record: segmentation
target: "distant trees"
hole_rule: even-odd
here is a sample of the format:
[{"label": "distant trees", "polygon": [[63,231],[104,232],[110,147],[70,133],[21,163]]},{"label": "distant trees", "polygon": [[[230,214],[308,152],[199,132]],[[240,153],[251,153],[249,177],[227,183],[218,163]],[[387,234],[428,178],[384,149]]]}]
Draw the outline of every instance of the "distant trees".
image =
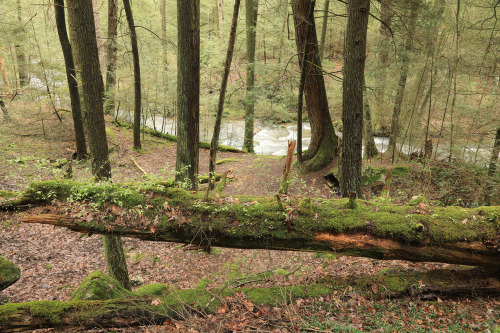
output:
[{"label": "distant trees", "polygon": [[116,42],[118,25],[118,0],[108,0],[108,29],[106,47],[106,66],[105,107],[105,113],[110,114],[114,111],[115,107],[116,72],[117,52],[117,40]]}]

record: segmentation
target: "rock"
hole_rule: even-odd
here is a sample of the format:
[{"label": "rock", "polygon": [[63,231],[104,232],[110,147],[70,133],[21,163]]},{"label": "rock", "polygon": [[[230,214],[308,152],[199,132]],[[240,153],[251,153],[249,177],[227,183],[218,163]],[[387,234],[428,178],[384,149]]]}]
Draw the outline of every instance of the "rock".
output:
[{"label": "rock", "polygon": [[131,292],[122,287],[118,281],[111,277],[99,271],[97,271],[90,274],[89,276],[85,278],[72,295],[71,300],[103,300],[123,298],[133,295]]},{"label": "rock", "polygon": [[21,272],[20,268],[10,261],[0,255],[0,290],[6,289],[8,287],[18,281],[21,276]]}]

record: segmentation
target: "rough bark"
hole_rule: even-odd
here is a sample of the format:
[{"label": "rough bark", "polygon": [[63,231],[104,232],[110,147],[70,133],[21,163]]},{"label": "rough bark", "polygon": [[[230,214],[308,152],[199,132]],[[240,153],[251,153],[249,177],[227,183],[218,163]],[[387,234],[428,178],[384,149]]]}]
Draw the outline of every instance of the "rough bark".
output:
[{"label": "rough bark", "polygon": [[118,0],[108,0],[108,30],[107,37],[108,39],[106,47],[106,57],[107,63],[106,70],[105,109],[106,114],[112,114],[115,108],[116,73],[117,55],[117,40],[116,42],[118,23]]},{"label": "rough bark", "polygon": [[9,115],[8,110],[5,104],[2,96],[0,94],[0,108],[1,108],[5,123],[6,122],[10,122],[12,120]]},{"label": "rough bark", "polygon": [[[43,223],[66,227],[72,230],[87,233],[111,234],[150,240],[211,245],[233,248],[332,252],[338,254],[389,260],[429,261],[500,268],[500,206],[472,208],[428,206],[424,204],[400,206],[379,202],[357,200],[356,209],[347,209],[348,199],[334,200],[288,198],[278,201],[273,197],[234,196],[225,198],[219,197],[203,203],[203,193],[191,193],[175,188],[163,188],[159,193],[149,190],[144,195],[130,187],[115,187],[115,191],[122,202],[129,202],[129,207],[119,208],[104,204],[100,211],[87,210],[85,204],[64,202],[50,214],[24,217],[23,222],[32,223]],[[34,183],[28,193],[34,202],[65,198],[82,185],[77,183]],[[106,189],[97,185],[84,200],[99,200]],[[151,207],[141,213],[136,212],[138,207]],[[79,218],[79,214],[85,215],[85,219]],[[89,191],[87,183],[84,188]]]},{"label": "rough bark", "polygon": [[362,197],[361,179],[363,124],[363,110],[364,72],[366,53],[367,30],[370,5],[369,0],[350,0],[348,3],[348,13],[344,57],[343,96],[342,121],[343,125],[341,183],[341,191],[343,197],[348,197],[351,192],[355,192],[358,197]]},{"label": "rough bark", "polygon": [[311,32],[307,42],[311,45],[310,50],[304,62],[302,54],[306,40],[307,18],[311,0],[293,0],[291,4],[294,18],[296,44],[299,57],[299,64],[305,63],[307,67],[306,70],[307,75],[305,80],[304,91],[308,115],[311,126],[311,141],[307,151],[303,153],[303,160],[306,161],[305,166],[309,171],[318,171],[332,161],[337,152],[337,137],[334,131],[329,111],[325,85],[318,50],[318,42],[314,20],[311,24]]},{"label": "rough bark", "polygon": [[6,66],[5,59],[1,51],[1,47],[0,49],[0,73],[2,77],[4,86],[3,88],[4,92],[9,93],[11,89],[10,86],[7,68]]},{"label": "rough bark", "polygon": [[494,181],[493,179],[497,171],[498,165],[498,161],[500,150],[500,127],[496,131],[496,135],[493,146],[492,153],[488,170],[488,183],[486,188],[486,192],[485,201],[488,205],[491,204],[492,196],[494,195],[493,190],[494,192]]},{"label": "rough bark", "polygon": [[384,115],[388,113],[385,109],[386,96],[386,83],[387,71],[389,64],[389,52],[391,49],[392,31],[391,33],[392,19],[394,15],[393,4],[393,0],[381,0],[380,19],[379,38],[378,47],[379,51],[378,53],[379,67],[377,71],[376,80],[376,99],[377,103],[376,108],[381,121],[383,123]]},{"label": "rough bark", "polygon": [[217,21],[218,35],[219,39],[223,40],[224,38],[224,17],[223,4],[223,0],[216,0]]},{"label": "rough bark", "polygon": [[322,28],[321,32],[321,36],[319,48],[319,53],[320,59],[323,59],[325,41],[326,37],[327,27],[328,22],[329,6],[330,0],[325,0],[323,11],[322,16],[323,14]]},{"label": "rough bark", "polygon": [[75,15],[74,4],[73,4],[75,0],[67,0],[67,10],[68,20],[69,32],[70,42],[72,45],[73,57],[75,62],[76,70],[79,77],[80,75],[80,70],[81,66],[80,62],[80,58],[78,54],[77,42],[76,29],[76,21]]},{"label": "rough bark", "polygon": [[71,108],[75,134],[76,150],[78,161],[87,157],[87,151],[82,112],[80,98],[76,76],[76,72],[71,45],[67,34],[64,5],[64,0],[54,0],[55,13],[56,23],[59,39],[63,53],[65,64],[66,73],[71,103]]},{"label": "rough bark", "polygon": [[193,149],[193,147],[197,147],[199,143],[199,123],[200,67],[200,5],[199,0],[177,0],[178,49],[177,101],[178,107],[178,111],[177,134],[178,138],[176,164],[176,181],[184,187],[191,189],[195,189],[197,185],[196,176],[198,172],[199,158],[198,149]]},{"label": "rough bark", "polygon": [[400,125],[399,118],[401,113],[402,107],[410,64],[410,53],[413,47],[413,42],[416,26],[416,21],[418,16],[419,4],[417,0],[412,0],[410,4],[409,15],[409,28],[402,53],[400,57],[401,65],[400,75],[395,99],[391,124],[391,130],[389,138],[388,151],[391,155],[392,161],[394,161],[396,147],[396,143],[400,129]]},{"label": "rough bark", "polygon": [[107,179],[111,178],[111,171],[110,162],[108,156],[108,146],[106,136],[103,108],[103,88],[102,74],[99,67],[98,51],[94,23],[93,11],[91,2],[84,0],[73,0],[74,11],[78,13],[75,17],[75,24],[77,39],[77,47],[81,65],[82,91],[86,113],[85,121],[88,137],[90,154],[92,165],[92,174],[98,179]]},{"label": "rough bark", "polygon": [[255,66],[256,32],[256,28],[258,13],[258,0],[245,0],[246,22],[246,60],[247,64],[246,75],[247,73],[246,84],[245,111],[245,127],[243,149],[248,152],[254,153],[253,141],[254,131],[254,109],[256,97],[254,88],[255,80]]},{"label": "rough bark", "polygon": [[94,19],[98,49],[100,66],[101,70],[105,70],[106,66],[105,53],[105,47],[100,20],[99,5],[97,0],[92,0]]},{"label": "rough bark", "polygon": [[367,93],[366,80],[363,86],[363,103],[364,125],[364,137],[365,157],[368,159],[375,157],[379,153],[374,140],[373,131],[371,111],[370,105],[368,101]]},{"label": "rough bark", "polygon": [[141,149],[140,129],[141,123],[141,85],[140,66],[139,53],[136,33],[132,10],[129,0],[123,0],[124,8],[125,10],[129,28],[131,43],[133,57],[134,77],[134,88],[135,86],[134,95],[135,100],[134,109],[134,116],[133,139],[133,147],[136,151]]},{"label": "rough bark", "polygon": [[132,290],[124,254],[122,241],[121,237],[110,234],[103,237],[103,245],[105,250],[104,252],[107,269],[109,275],[114,278],[119,282],[120,282],[121,286],[128,290]]},{"label": "rough bark", "polygon": [[225,96],[228,78],[234,50],[234,45],[236,37],[236,33],[239,9],[240,5],[240,0],[235,0],[233,15],[227,51],[223,75],[222,74],[221,86],[216,117],[212,139],[210,147],[209,166],[209,189],[213,187],[211,182],[211,178],[215,171],[216,156],[218,148],[220,131],[224,105]]}]

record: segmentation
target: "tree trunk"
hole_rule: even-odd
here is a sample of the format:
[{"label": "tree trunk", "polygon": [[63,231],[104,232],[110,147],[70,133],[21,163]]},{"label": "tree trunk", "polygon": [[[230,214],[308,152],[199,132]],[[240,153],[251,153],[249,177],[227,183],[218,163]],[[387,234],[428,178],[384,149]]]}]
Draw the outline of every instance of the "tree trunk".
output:
[{"label": "tree trunk", "polygon": [[162,75],[163,85],[163,95],[164,111],[166,106],[168,87],[168,54],[166,30],[166,0],[161,0],[160,4],[161,26],[162,32],[161,36],[162,42],[163,67]]},{"label": "tree trunk", "polygon": [[4,89],[3,89],[5,93],[9,93],[11,90],[9,80],[8,73],[5,61],[5,59],[1,51],[1,47],[0,50],[0,73],[2,77],[4,85]]},{"label": "tree trunk", "polygon": [[99,10],[99,6],[97,0],[92,0],[95,26],[96,35],[98,48],[99,58],[100,67],[102,71],[104,71],[106,67],[105,53],[105,49],[103,36],[101,27]]},{"label": "tree trunk", "polygon": [[494,188],[494,181],[493,179],[497,171],[498,165],[498,159],[500,151],[500,127],[496,131],[496,135],[493,146],[488,172],[488,184],[487,182],[485,201],[490,206],[492,200]]},{"label": "tree trunk", "polygon": [[141,118],[141,85],[140,68],[139,53],[133,15],[129,0],[123,0],[124,7],[128,23],[131,41],[132,52],[133,56],[134,72],[135,101],[134,114],[133,141],[133,149],[137,150],[141,150],[140,128],[141,124],[140,122]]},{"label": "tree trunk", "polygon": [[98,50],[94,25],[94,17],[91,3],[86,0],[73,0],[74,10],[79,15],[75,15],[75,23],[77,38],[77,47],[81,65],[82,90],[86,113],[85,121],[88,135],[89,147],[92,164],[92,173],[98,180],[111,179],[111,169],[108,154],[108,147],[106,136],[103,108],[103,86],[102,75],[99,66]]},{"label": "tree trunk", "polygon": [[258,0],[245,0],[246,20],[246,41],[247,51],[246,55],[247,67],[246,91],[245,104],[245,128],[243,148],[245,151],[253,153],[254,151],[253,143],[254,129],[254,109],[256,97],[254,88],[255,78],[255,64],[256,32],[256,28],[258,13]]},{"label": "tree trunk", "polygon": [[[81,73],[83,94],[87,112],[85,118],[89,142],[89,147],[92,163],[92,173],[97,181],[102,181],[111,179],[111,168],[109,159],[103,108],[103,100],[104,88],[102,78],[102,74],[99,67],[99,60],[92,5],[88,0],[74,0],[74,11],[79,14],[75,16],[75,21],[78,53],[82,67]],[[117,258],[123,255],[123,249],[120,242],[113,238],[113,235],[106,235],[107,240],[104,244],[105,258]],[[125,288],[130,285],[128,274],[121,274],[127,271],[124,257],[120,260],[107,261],[116,264],[121,264],[124,266],[114,268],[110,273],[121,272],[116,278]]]},{"label": "tree trunk", "polygon": [[348,3],[348,13],[345,44],[344,59],[343,96],[342,121],[343,125],[341,183],[341,191],[343,197],[349,197],[351,192],[355,192],[358,197],[362,197],[361,176],[362,154],[363,122],[363,108],[364,72],[366,52],[367,29],[370,6],[370,0],[350,0]]},{"label": "tree trunk", "polygon": [[200,5],[199,0],[177,0],[178,45],[178,59],[177,64],[178,68],[177,93],[178,112],[177,133],[176,181],[183,187],[190,189],[196,189],[197,185],[196,176],[198,172],[199,158],[199,151],[193,147],[198,147],[199,141],[199,106],[200,84]]},{"label": "tree trunk", "polygon": [[222,40],[224,39],[224,23],[223,25],[224,20],[223,1],[224,0],[216,0],[217,21],[218,35],[219,39]]},{"label": "tree trunk", "polygon": [[327,27],[328,22],[329,6],[330,0],[325,0],[323,11],[323,17],[321,35],[321,39],[319,47],[319,53],[320,59],[323,59],[325,41],[326,37]]},{"label": "tree trunk", "polygon": [[26,71],[26,60],[22,44],[25,42],[25,32],[24,25],[22,21],[22,13],[21,0],[17,0],[17,16],[19,26],[17,30],[17,44],[15,45],[17,60],[19,81],[20,87],[25,86],[28,82],[28,77]]},{"label": "tree trunk", "polygon": [[392,24],[392,19],[394,15],[393,4],[393,0],[385,0],[380,2],[381,7],[380,20],[378,51],[379,68],[375,77],[376,97],[376,107],[378,122],[377,121],[378,126],[384,125],[385,115],[389,113],[385,108],[386,102],[386,87],[387,83],[386,80],[389,63],[389,52],[392,48],[392,30],[391,32]]},{"label": "tree trunk", "polygon": [[460,60],[459,50],[460,34],[460,27],[459,23],[460,13],[460,4],[461,4],[460,0],[457,0],[457,4],[455,16],[456,25],[455,48],[455,59],[453,77],[454,75],[453,84],[453,93],[450,111],[450,136],[449,153],[448,162],[451,163],[452,159],[454,144],[454,117],[456,106],[457,91],[458,69],[459,64]]},{"label": "tree trunk", "polygon": [[2,96],[0,94],[0,108],[1,108],[5,123],[6,122],[11,122],[11,118],[10,117]]},{"label": "tree trunk", "polygon": [[216,156],[217,152],[221,124],[224,106],[225,95],[226,91],[228,78],[233,55],[235,39],[236,39],[236,33],[238,16],[240,4],[240,0],[235,0],[233,15],[230,33],[224,70],[222,77],[217,111],[213,134],[210,148],[209,167],[209,182],[208,189],[213,188],[211,178],[215,171]]},{"label": "tree trunk", "polygon": [[54,0],[55,15],[56,23],[59,39],[63,53],[65,64],[66,73],[71,103],[72,115],[74,124],[77,159],[80,160],[86,158],[87,154],[87,150],[81,106],[75,67],[73,57],[72,48],[67,34],[64,5],[64,0]]},{"label": "tree trunk", "polygon": [[304,161],[310,160],[304,165],[308,170],[313,171],[319,170],[330,163],[333,159],[337,152],[337,137],[334,131],[329,111],[327,98],[321,63],[318,52],[318,42],[314,20],[311,24],[311,33],[307,42],[311,45],[309,53],[304,62],[302,53],[306,41],[307,19],[308,11],[310,7],[311,0],[292,0],[292,7],[294,18],[296,43],[300,64],[305,63],[307,76],[306,76],[304,88],[307,110],[311,127],[311,142],[307,151],[304,152],[303,157]]},{"label": "tree trunk", "polygon": [[117,280],[124,288],[128,290],[132,290],[124,254],[123,245],[121,237],[115,235],[109,234],[103,236],[102,240],[103,240],[104,253],[107,269],[109,275]]},{"label": "tree trunk", "polygon": [[81,69],[80,57],[78,54],[78,49],[77,45],[78,43],[76,33],[76,22],[74,6],[74,0],[67,0],[67,8],[68,20],[69,32],[70,42],[72,45],[73,57],[75,62],[76,72],[80,78],[80,67]]},{"label": "tree trunk", "polygon": [[108,0],[108,29],[106,51],[107,66],[106,66],[105,111],[106,114],[112,114],[115,108],[116,84],[117,47],[117,40],[116,42],[118,23],[118,0]]},{"label": "tree trunk", "polygon": [[375,157],[379,153],[374,140],[372,123],[371,112],[370,104],[368,103],[366,79],[363,86],[363,102],[364,124],[364,137],[365,153],[365,157],[368,159]]},{"label": "tree trunk", "polygon": [[401,113],[403,101],[405,93],[406,85],[410,63],[410,53],[413,47],[413,42],[416,26],[416,21],[418,16],[419,4],[417,0],[411,0],[410,7],[409,28],[405,43],[404,48],[400,57],[401,61],[401,68],[399,81],[395,99],[391,124],[391,130],[389,138],[388,151],[391,154],[392,162],[394,162],[396,143],[399,133],[400,125],[399,118]]}]

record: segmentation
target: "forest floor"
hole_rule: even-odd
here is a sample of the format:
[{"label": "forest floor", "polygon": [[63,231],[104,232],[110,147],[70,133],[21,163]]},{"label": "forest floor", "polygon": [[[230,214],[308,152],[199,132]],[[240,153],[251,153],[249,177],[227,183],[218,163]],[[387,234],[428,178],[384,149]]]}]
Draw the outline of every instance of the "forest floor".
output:
[{"label": "forest floor", "polygon": [[[250,310],[235,298],[228,299],[227,307],[215,314],[204,315],[194,314],[178,321],[167,321],[164,325],[93,331],[162,332],[220,332],[243,331],[280,332],[313,331],[437,332],[449,331],[460,332],[498,332],[500,325],[500,297],[461,297],[423,302],[417,294],[398,299],[364,297],[346,289],[342,294],[350,297],[304,298],[286,305],[285,298],[281,305]],[[344,257],[314,253],[216,248],[212,253],[184,251],[178,244],[143,241],[125,238],[124,243],[130,275],[136,284],[165,283],[181,288],[193,288],[203,279],[211,280],[210,286],[218,286],[227,281],[255,275],[262,272],[274,272],[269,279],[255,282],[252,286],[283,286],[313,283],[327,277],[373,276],[388,273],[408,273],[444,269],[449,271],[469,269],[463,266],[432,263],[414,263],[402,261],[381,261],[364,258]],[[0,303],[42,300],[66,300],[86,276],[97,270],[105,271],[101,236],[85,237],[65,229],[51,226],[19,223],[23,214],[0,213],[0,253],[22,268],[22,277],[17,283],[0,292]],[[66,170],[64,164],[74,149],[70,115],[65,113],[62,124],[47,111],[25,109],[22,114],[11,109],[12,123],[0,122],[0,190],[22,191],[33,181],[62,178]],[[138,165],[152,178],[160,180],[174,177],[176,144],[147,134],[143,138],[143,151],[132,151],[132,131],[114,125],[108,118],[107,128],[113,182],[136,182],[144,180],[145,175]],[[479,175],[454,167],[445,175],[431,175],[430,166],[402,159],[397,164],[411,170],[407,176],[392,180],[391,191],[394,203],[405,203],[415,195],[425,194],[431,200],[454,201],[471,205],[479,201],[482,185]],[[217,159],[232,158],[231,162],[216,166],[219,174],[230,168],[230,180],[222,195],[274,195],[279,189],[285,157],[220,152]],[[303,174],[293,167],[288,195],[333,198],[338,197],[322,177],[337,167],[335,160],[330,166],[316,173]],[[74,180],[88,181],[92,180],[89,162],[78,162],[73,165]],[[364,188],[367,197],[379,196],[383,183],[375,183]],[[208,166],[208,150],[200,149],[200,174],[206,173]],[[390,162],[377,158],[368,163],[373,166],[385,166]],[[430,177],[441,177],[437,183]],[[442,166],[441,162],[432,162],[436,166]]]}]

